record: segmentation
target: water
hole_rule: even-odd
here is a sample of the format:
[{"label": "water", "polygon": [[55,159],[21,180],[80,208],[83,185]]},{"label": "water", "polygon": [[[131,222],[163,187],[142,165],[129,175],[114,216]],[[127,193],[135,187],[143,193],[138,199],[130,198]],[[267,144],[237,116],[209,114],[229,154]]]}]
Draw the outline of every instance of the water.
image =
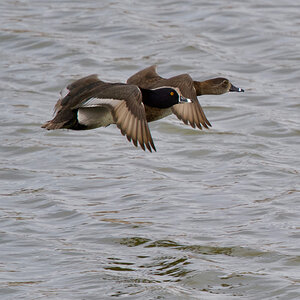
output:
[{"label": "water", "polygon": [[[218,1],[148,1],[144,3],[135,0],[115,1],[16,1],[2,0],[0,6],[0,81],[1,97],[0,194],[1,200],[0,223],[0,299],[107,299],[117,297],[130,299],[300,299],[299,212],[299,149],[300,11],[298,1]],[[149,124],[158,152],[152,154],[136,149],[112,126],[84,132],[61,131],[47,132],[39,126],[49,118],[62,86],[86,75],[98,72],[100,78],[107,81],[124,81],[135,72],[156,63],[159,73],[166,77],[187,72],[197,80],[220,76],[228,77],[236,86],[246,89],[245,93],[233,93],[220,96],[202,96],[200,101],[213,127],[209,130],[199,131],[186,126],[174,116]]]}]

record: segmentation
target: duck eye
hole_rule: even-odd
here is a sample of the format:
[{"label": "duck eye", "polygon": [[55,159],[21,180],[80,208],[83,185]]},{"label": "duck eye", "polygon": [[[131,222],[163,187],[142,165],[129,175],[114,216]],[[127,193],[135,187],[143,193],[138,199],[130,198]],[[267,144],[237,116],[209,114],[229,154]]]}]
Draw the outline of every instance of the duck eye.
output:
[{"label": "duck eye", "polygon": [[174,94],[173,90],[171,93],[170,91],[170,95],[173,96]]}]

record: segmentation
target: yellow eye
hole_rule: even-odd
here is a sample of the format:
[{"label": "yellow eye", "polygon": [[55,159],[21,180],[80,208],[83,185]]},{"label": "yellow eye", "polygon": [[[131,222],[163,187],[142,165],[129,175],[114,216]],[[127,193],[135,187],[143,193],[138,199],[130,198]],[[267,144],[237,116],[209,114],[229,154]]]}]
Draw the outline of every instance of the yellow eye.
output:
[{"label": "yellow eye", "polygon": [[170,95],[173,96],[174,94],[173,90],[171,93],[170,91]]}]

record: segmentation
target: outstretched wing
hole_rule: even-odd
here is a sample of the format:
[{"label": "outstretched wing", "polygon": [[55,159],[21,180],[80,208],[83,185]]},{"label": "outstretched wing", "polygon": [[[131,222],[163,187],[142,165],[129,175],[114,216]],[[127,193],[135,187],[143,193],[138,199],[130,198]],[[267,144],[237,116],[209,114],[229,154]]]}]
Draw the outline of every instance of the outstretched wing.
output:
[{"label": "outstretched wing", "polygon": [[156,64],[146,68],[138,72],[133,75],[127,80],[127,84],[133,84],[145,89],[152,89],[156,87],[160,87],[162,85],[157,86],[157,84],[160,80],[164,80],[164,78],[160,77],[157,73],[156,68],[157,70],[157,68]]},{"label": "outstretched wing", "polygon": [[203,125],[203,127],[207,128],[211,125],[206,117],[204,112],[198,100],[195,87],[194,88],[193,79],[187,74],[183,74],[167,79],[166,80],[166,84],[172,84],[180,89],[183,96],[192,100],[192,103],[187,103],[174,105],[172,108],[173,113],[188,126],[188,122],[194,129],[196,126],[201,130]]},{"label": "outstretched wing", "polygon": [[63,106],[67,105],[69,100],[73,98],[72,96],[77,95],[75,94],[80,94],[85,90],[89,89],[92,85],[101,82],[96,74],[93,74],[79,79],[68,85],[60,91],[60,97],[56,104],[54,108],[54,112],[55,112],[59,111],[62,107]]},{"label": "outstretched wing", "polygon": [[77,112],[72,108],[82,103],[93,96],[95,88],[104,85],[105,83],[98,79],[97,75],[94,74],[80,79],[70,84],[66,87],[60,92],[61,96],[55,105],[54,110],[55,115],[53,119],[49,121],[42,125],[42,128],[45,128],[49,130],[64,128],[77,129],[82,129],[77,127],[78,124],[77,119]]}]

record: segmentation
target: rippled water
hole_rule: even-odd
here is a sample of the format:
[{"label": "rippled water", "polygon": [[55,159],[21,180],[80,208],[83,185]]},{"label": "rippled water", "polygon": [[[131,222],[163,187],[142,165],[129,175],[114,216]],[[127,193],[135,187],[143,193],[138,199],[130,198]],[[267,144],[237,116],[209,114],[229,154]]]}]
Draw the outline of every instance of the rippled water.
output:
[{"label": "rippled water", "polygon": [[[201,1],[93,1],[2,0],[0,4],[0,87],[1,93],[0,198],[0,299],[106,299],[114,297],[133,299],[300,299],[299,213],[299,152],[300,10],[297,1]],[[166,77],[187,72],[198,81],[217,76],[228,77],[234,84],[245,89],[245,93],[201,97],[200,101],[213,127],[209,130],[199,131],[186,126],[174,116],[149,124],[158,153],[146,153],[130,145],[114,126],[83,132],[61,131],[47,132],[39,127],[44,121],[49,120],[60,89],[71,81],[96,72],[102,80],[124,81],[135,72],[156,63],[159,73]]]}]

